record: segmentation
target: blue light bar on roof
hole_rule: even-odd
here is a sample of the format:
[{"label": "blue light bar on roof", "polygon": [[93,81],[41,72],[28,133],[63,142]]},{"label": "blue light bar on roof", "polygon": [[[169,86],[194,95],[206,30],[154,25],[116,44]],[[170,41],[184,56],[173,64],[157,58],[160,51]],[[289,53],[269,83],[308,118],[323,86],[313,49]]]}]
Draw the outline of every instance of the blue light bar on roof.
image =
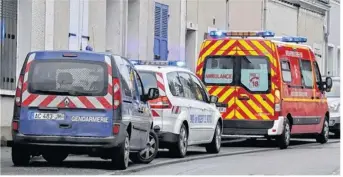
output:
[{"label": "blue light bar on roof", "polygon": [[307,42],[307,38],[305,37],[299,37],[285,36],[286,37],[282,37],[281,41],[284,42],[290,42],[301,43],[305,43]]},{"label": "blue light bar on roof", "polygon": [[130,62],[134,65],[147,65],[164,66],[171,66],[186,67],[186,66],[185,62],[181,61],[150,61],[134,60],[130,60]]},{"label": "blue light bar on roof", "polygon": [[231,31],[227,32],[221,31],[210,31],[209,36],[213,38],[218,38],[235,37],[274,37],[275,35],[275,33],[270,31],[236,31]]}]

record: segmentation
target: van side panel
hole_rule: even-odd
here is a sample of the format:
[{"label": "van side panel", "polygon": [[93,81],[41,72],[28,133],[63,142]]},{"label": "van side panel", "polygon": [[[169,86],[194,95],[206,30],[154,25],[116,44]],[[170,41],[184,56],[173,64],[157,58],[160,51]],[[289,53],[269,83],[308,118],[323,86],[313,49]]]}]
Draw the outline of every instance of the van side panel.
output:
[{"label": "van side panel", "polygon": [[309,133],[313,133],[318,132],[318,127],[320,128],[321,115],[325,115],[326,113],[320,114],[321,110],[317,108],[318,102],[314,99],[315,95],[315,91],[314,87],[312,88],[306,87],[303,82],[302,76],[301,61],[313,61],[313,57],[311,56],[311,52],[309,48],[296,46],[291,44],[279,45],[278,49],[278,53],[281,59],[285,61],[289,61],[290,65],[292,80],[291,82],[282,82],[282,110],[281,114],[284,116],[291,115],[293,121],[291,123],[293,124],[291,132],[292,134]]}]

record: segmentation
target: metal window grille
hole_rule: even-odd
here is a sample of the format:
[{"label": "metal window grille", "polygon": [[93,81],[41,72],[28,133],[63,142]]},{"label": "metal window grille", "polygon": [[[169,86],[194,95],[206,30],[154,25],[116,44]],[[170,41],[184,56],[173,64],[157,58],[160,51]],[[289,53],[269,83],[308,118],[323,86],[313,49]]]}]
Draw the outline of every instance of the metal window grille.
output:
[{"label": "metal window grille", "polygon": [[14,90],[16,86],[16,64],[17,42],[17,0],[0,0],[0,58],[0,89]]}]

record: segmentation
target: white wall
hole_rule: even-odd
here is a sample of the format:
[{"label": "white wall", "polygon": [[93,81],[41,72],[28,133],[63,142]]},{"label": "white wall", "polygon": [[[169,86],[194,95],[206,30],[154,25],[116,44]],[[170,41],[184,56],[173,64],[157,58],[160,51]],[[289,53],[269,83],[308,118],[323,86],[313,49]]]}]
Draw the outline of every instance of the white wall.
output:
[{"label": "white wall", "polygon": [[229,3],[229,30],[252,30],[252,31],[261,29],[263,20],[262,16],[263,14],[262,3],[263,5],[263,0],[230,0]]},{"label": "white wall", "polygon": [[297,35],[297,30],[298,8],[288,4],[280,2],[281,1],[270,1],[267,5],[267,10],[266,14],[267,16],[266,21],[267,21],[266,25],[266,29],[272,31],[276,33],[276,35]]}]

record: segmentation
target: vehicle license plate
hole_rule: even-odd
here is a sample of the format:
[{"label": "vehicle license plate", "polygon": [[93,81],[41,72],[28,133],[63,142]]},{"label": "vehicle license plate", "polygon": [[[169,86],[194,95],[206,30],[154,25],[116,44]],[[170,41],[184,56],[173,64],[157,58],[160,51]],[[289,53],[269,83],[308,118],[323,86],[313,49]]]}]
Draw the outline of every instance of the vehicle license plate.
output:
[{"label": "vehicle license plate", "polygon": [[226,112],[226,107],[218,107],[219,112]]},{"label": "vehicle license plate", "polygon": [[34,117],[32,117],[36,120],[63,120],[65,119],[65,115],[61,113],[34,113]]}]

